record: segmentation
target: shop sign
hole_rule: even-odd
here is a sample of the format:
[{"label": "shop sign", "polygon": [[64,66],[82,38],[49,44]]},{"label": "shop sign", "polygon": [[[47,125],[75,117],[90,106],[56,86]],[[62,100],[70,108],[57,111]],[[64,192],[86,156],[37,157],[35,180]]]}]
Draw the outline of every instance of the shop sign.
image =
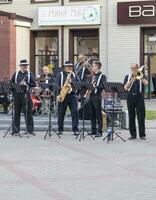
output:
[{"label": "shop sign", "polygon": [[40,26],[65,25],[96,25],[101,24],[100,15],[100,5],[87,5],[89,6],[84,5],[86,6],[66,6],[48,7],[42,7],[38,8],[38,25]]},{"label": "shop sign", "polygon": [[117,20],[118,24],[156,24],[156,1],[133,1],[131,2],[119,2],[117,5]]}]

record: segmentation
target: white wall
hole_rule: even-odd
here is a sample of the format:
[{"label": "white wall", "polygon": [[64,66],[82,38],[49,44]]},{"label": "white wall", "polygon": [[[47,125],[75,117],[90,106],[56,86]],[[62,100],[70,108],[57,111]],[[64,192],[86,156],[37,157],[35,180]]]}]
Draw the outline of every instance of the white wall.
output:
[{"label": "white wall", "polygon": [[21,59],[27,59],[29,63],[31,61],[29,60],[30,54],[30,29],[31,23],[22,22],[18,21],[13,22],[15,23],[16,27],[16,61],[17,71],[19,67],[18,66]]},{"label": "white wall", "polygon": [[125,75],[130,72],[130,64],[134,62],[135,62],[139,63],[140,59],[140,30],[139,26],[135,25],[118,25],[117,22],[117,4],[118,0],[109,0],[108,19],[108,25],[109,23],[108,30],[108,79],[111,81],[123,81]]}]

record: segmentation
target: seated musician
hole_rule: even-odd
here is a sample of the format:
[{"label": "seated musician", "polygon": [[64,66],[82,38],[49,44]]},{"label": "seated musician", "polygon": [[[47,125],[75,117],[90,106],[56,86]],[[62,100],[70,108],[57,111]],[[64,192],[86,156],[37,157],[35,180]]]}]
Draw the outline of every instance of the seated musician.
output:
[{"label": "seated musician", "polygon": [[49,70],[48,66],[43,66],[42,71],[43,72],[40,77],[41,78],[41,82],[47,83],[51,83],[55,82],[55,79],[53,74],[49,72]]},{"label": "seated musician", "polygon": [[[74,135],[77,135],[79,131],[78,128],[78,103],[76,91],[73,87],[72,90],[69,94],[67,94],[62,102],[61,102],[60,98],[60,94],[57,99],[58,99],[58,131],[60,135],[63,133],[64,129],[64,119],[67,108],[68,105],[71,112],[72,122],[72,130],[74,133]],[[59,73],[58,74],[56,78],[56,82],[60,89],[60,92],[63,87],[66,81],[68,76],[68,81],[69,85],[72,81],[77,82],[79,82],[80,81],[78,76],[73,72],[74,68],[74,66],[70,61],[66,61],[63,67],[63,71]]]},{"label": "seated musician", "polygon": [[41,75],[39,80],[41,88],[44,90],[43,93],[43,95],[45,91],[47,91],[51,90],[50,87],[51,89],[51,84],[55,82],[55,78],[53,74],[49,72],[49,70],[48,66],[43,66],[42,71],[43,73]]}]

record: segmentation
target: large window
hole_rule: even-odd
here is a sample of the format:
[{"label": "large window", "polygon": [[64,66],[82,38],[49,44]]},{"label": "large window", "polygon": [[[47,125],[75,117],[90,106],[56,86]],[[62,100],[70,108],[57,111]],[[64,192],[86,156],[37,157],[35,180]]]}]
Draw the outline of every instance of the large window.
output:
[{"label": "large window", "polygon": [[58,32],[56,31],[52,32],[46,32],[42,31],[44,32],[35,32],[37,33],[33,34],[34,38],[34,55],[32,59],[34,59],[35,70],[34,70],[36,74],[41,74],[42,72],[42,67],[46,65],[47,66],[48,66],[51,72],[54,71],[55,71],[55,69],[58,65]]},{"label": "large window", "polygon": [[78,57],[79,54],[83,54],[87,57],[91,57],[93,54],[99,57],[99,36],[98,29],[91,29],[87,30],[71,30],[71,32],[70,37],[71,35],[70,42],[70,53],[74,59],[74,60],[71,58],[76,64]]}]

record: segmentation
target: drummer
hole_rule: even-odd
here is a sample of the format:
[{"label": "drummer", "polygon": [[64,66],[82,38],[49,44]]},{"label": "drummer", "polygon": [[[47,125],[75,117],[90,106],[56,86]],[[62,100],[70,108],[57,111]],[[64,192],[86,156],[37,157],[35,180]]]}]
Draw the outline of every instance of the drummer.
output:
[{"label": "drummer", "polygon": [[48,84],[49,83],[54,83],[55,81],[54,75],[53,74],[49,72],[49,70],[48,66],[43,66],[42,71],[42,73],[40,77],[41,78],[41,82],[44,83]]},{"label": "drummer", "polygon": [[53,89],[51,89],[52,85],[50,84],[55,83],[55,78],[53,74],[49,72],[49,70],[48,66],[43,66],[42,71],[42,73],[40,77],[40,85],[43,90],[43,94]]}]

